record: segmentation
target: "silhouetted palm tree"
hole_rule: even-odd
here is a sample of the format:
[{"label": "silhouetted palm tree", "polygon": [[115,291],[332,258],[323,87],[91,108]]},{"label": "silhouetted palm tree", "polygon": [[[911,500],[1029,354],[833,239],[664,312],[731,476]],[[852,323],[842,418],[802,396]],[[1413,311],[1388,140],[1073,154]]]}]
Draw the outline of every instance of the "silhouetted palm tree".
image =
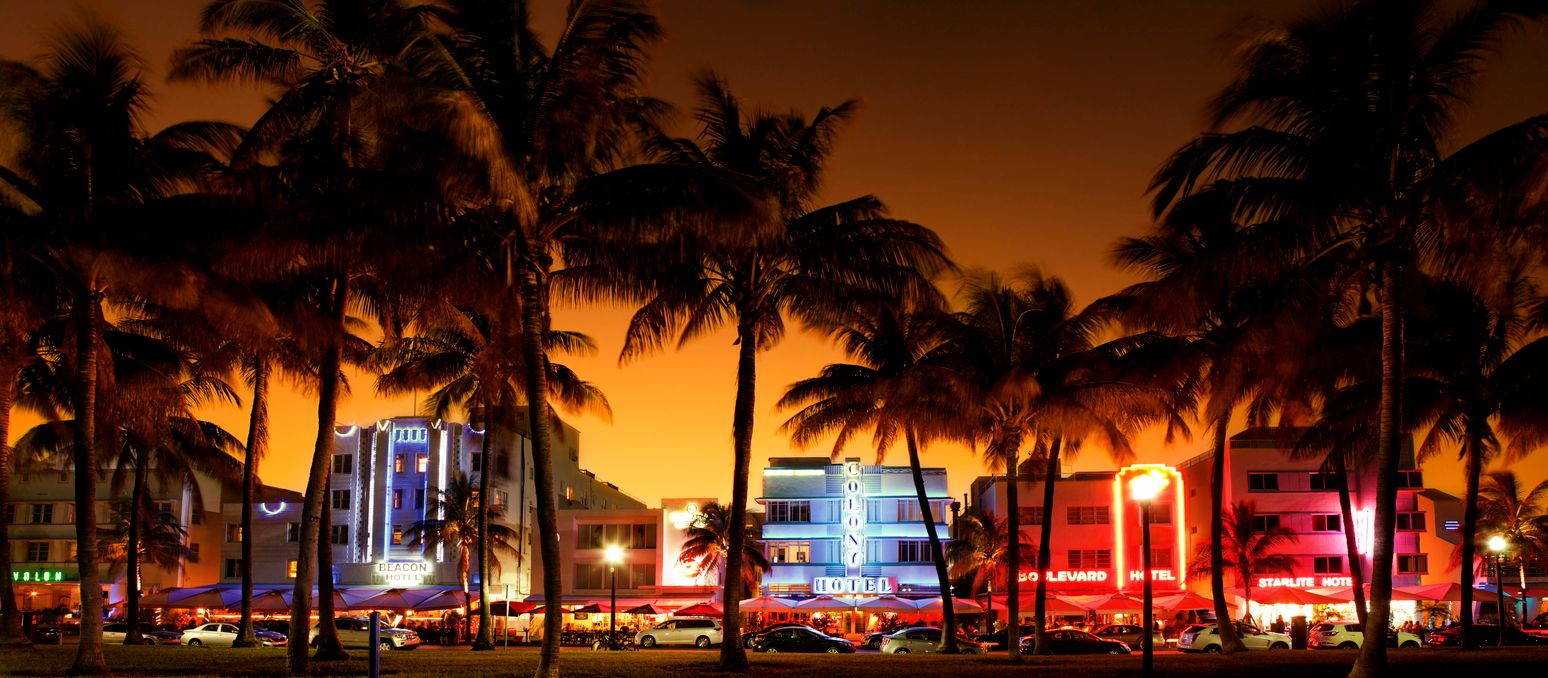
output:
[{"label": "silhouetted palm tree", "polygon": [[[187,530],[172,514],[155,510],[154,506],[142,505],[138,511],[132,510],[130,505],[114,504],[112,527],[99,532],[99,561],[107,564],[110,581],[122,572],[126,577],[126,589],[137,587],[138,566],[131,567],[130,562],[148,563],[170,572],[183,571],[186,563],[198,562],[198,555],[191,550],[187,542]],[[130,532],[138,532],[137,548],[130,550]],[[136,633],[136,640],[131,642],[126,636],[125,644],[141,644],[143,637]],[[138,625],[137,619],[130,617],[129,624]]]},{"label": "silhouetted palm tree", "polygon": [[[1295,532],[1276,524],[1261,530],[1254,527],[1255,510],[1249,501],[1237,501],[1219,518],[1225,527],[1222,536],[1222,549],[1225,554],[1227,567],[1243,590],[1244,605],[1242,611],[1243,619],[1248,619],[1251,600],[1252,583],[1257,576],[1276,573],[1293,573],[1295,557],[1279,551],[1286,545],[1298,542]],[[1202,543],[1197,546],[1188,566],[1187,574],[1190,579],[1211,576],[1211,543]]]},{"label": "silhouetted palm tree", "polygon": [[[711,502],[700,507],[700,514],[683,530],[685,539],[678,558],[679,563],[695,563],[704,571],[717,572],[717,582],[724,587],[730,561],[729,551],[732,547],[732,524],[729,511],[718,503]],[[741,541],[742,555],[738,571],[745,591],[755,592],[762,575],[771,569],[761,547],[755,526],[750,521],[745,523]]]},{"label": "silhouetted palm tree", "polygon": [[[470,574],[474,551],[484,542],[490,552],[506,552],[519,560],[523,555],[514,544],[520,535],[504,525],[487,523],[486,515],[502,517],[507,507],[494,500],[487,501],[488,514],[484,512],[485,498],[493,495],[481,494],[465,473],[458,471],[450,477],[445,488],[439,489],[436,496],[427,503],[425,515],[442,516],[415,521],[404,533],[410,547],[422,549],[427,555],[441,546],[457,553],[458,575],[464,592],[465,606],[471,610]],[[498,566],[498,561],[490,557],[490,570],[480,570],[479,576],[482,581]],[[464,638],[471,637],[471,615],[464,617]],[[487,606],[488,598],[481,598],[481,606]],[[490,467],[486,458],[483,468],[487,471]]]},{"label": "silhouetted palm tree", "polygon": [[1212,102],[1212,131],[1175,153],[1155,180],[1158,212],[1202,182],[1226,178],[1239,215],[1256,215],[1302,226],[1305,239],[1285,257],[1343,261],[1340,289],[1372,289],[1383,327],[1378,433],[1371,612],[1353,678],[1382,675],[1386,667],[1385,633],[1389,622],[1400,432],[1404,301],[1401,294],[1420,266],[1473,245],[1499,242],[1484,231],[1517,224],[1520,202],[1536,198],[1526,186],[1536,180],[1548,117],[1536,117],[1502,129],[1454,151],[1446,141],[1489,54],[1513,23],[1546,10],[1542,5],[1478,0],[1449,15],[1436,0],[1397,3],[1365,0],[1337,6],[1288,23],[1270,25],[1237,51],[1241,73]]},{"label": "silhouetted palm tree", "polygon": [[[787,316],[814,325],[870,294],[906,299],[932,292],[928,277],[946,265],[941,242],[931,230],[888,217],[880,200],[867,196],[824,207],[811,205],[839,127],[855,109],[853,101],[821,110],[810,120],[799,114],[746,114],[723,81],[711,75],[699,79],[702,145],[689,139],[660,140],[664,161],[702,168],[727,178],[768,204],[772,218],[727,224],[726,233],[713,236],[688,231],[655,254],[662,255],[650,298],[632,318],[621,359],[628,360],[673,342],[680,344],[728,326],[735,328],[739,353],[732,431],[734,458],[732,495],[729,507],[731,525],[745,520],[751,453],[757,354],[771,348],[783,337]],[[723,670],[746,670],[746,653],[740,638],[739,604],[744,592],[737,576],[725,581],[725,640],[720,653]],[[727,566],[734,571],[741,568],[743,534],[732,531]]]},{"label": "silhouetted palm tree", "polygon": [[[1007,520],[979,510],[975,509],[962,514],[956,522],[956,536],[945,546],[947,557],[951,564],[951,576],[956,579],[969,578],[969,591],[974,595],[982,588],[988,598],[986,612],[993,616],[993,598],[996,582],[1005,583],[1014,571],[1010,555],[1011,546]],[[1020,561],[1035,561],[1036,555],[1029,544],[1020,544]]]},{"label": "silhouetted palm tree", "polygon": [[[1480,529],[1479,537],[1498,535],[1505,537],[1509,550],[1509,560],[1517,567],[1520,589],[1527,589],[1526,572],[1529,565],[1548,561],[1548,479],[1530,488],[1523,487],[1513,470],[1487,472],[1483,477],[1477,497]],[[1466,571],[1473,571],[1472,561],[1463,561],[1468,564],[1462,568]]]}]

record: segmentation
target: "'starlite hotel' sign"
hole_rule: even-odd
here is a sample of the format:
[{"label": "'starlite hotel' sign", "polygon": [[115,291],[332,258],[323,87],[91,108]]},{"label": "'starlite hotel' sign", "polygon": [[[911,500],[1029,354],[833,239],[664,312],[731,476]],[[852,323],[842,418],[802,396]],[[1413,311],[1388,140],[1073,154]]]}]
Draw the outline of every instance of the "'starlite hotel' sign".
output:
[{"label": "'starlite hotel' sign", "polygon": [[812,580],[812,593],[820,595],[840,595],[849,594],[882,595],[894,594],[896,590],[896,579],[889,577],[817,577]]},{"label": "'starlite hotel' sign", "polygon": [[1257,579],[1257,588],[1287,587],[1300,588],[1329,587],[1347,587],[1352,586],[1352,577],[1346,576],[1325,576],[1321,577],[1261,577]]}]

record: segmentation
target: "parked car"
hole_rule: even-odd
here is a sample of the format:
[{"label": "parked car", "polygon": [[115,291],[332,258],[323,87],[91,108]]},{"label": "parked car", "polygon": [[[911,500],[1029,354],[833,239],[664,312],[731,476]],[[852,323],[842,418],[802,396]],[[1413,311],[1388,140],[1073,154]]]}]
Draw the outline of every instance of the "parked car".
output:
[{"label": "parked car", "polygon": [[[1315,649],[1359,649],[1363,643],[1364,637],[1362,624],[1350,622],[1322,622],[1309,629],[1308,646]],[[1387,647],[1418,648],[1423,644],[1419,635],[1389,629]]]},{"label": "parked car", "polygon": [[[1428,635],[1428,644],[1433,647],[1457,647],[1461,645],[1463,631],[1459,625],[1454,625]],[[1548,645],[1548,637],[1527,633],[1514,627],[1504,628],[1504,644],[1513,646],[1528,645]],[[1475,646],[1486,647],[1497,645],[1500,638],[1500,628],[1495,625],[1474,624],[1471,628],[1471,633]]]},{"label": "parked car", "polygon": [[[181,644],[192,647],[208,646],[213,647],[231,647],[236,639],[238,630],[236,624],[211,622],[183,631]],[[255,630],[255,636],[261,646],[268,647],[282,647],[288,644],[287,636],[267,631]]]},{"label": "parked car", "polygon": [[[1106,640],[1115,640],[1123,642],[1131,648],[1142,648],[1141,641],[1144,635],[1143,626],[1128,624],[1110,624],[1092,631],[1093,635]],[[1153,649],[1166,649],[1167,645],[1164,636],[1158,629],[1151,633],[1151,641]]]},{"label": "parked car", "polygon": [[[149,645],[169,645],[181,643],[182,632],[160,627],[147,623],[140,623],[140,627],[143,643]],[[103,629],[103,643],[108,644],[120,644],[124,643],[129,631],[128,623],[107,623]]]},{"label": "parked car", "polygon": [[743,646],[749,648],[754,647],[754,640],[758,637],[778,629],[795,627],[806,628],[812,628],[806,624],[787,622],[785,623],[777,623],[743,635]]},{"label": "parked car", "polygon": [[[978,643],[985,645],[988,650],[1006,650],[1008,636],[1008,627],[991,633],[978,634],[975,639]],[[1036,625],[1025,624],[1019,626],[1019,632],[1013,637],[1018,638],[1035,633]]]},{"label": "parked car", "polygon": [[[943,635],[942,629],[931,627],[914,627],[897,631],[885,638],[880,647],[882,654],[892,654],[933,653],[938,652]],[[977,642],[959,638],[959,654],[986,654],[987,650],[985,646]]]},{"label": "parked car", "polygon": [[720,620],[704,618],[682,618],[663,621],[636,634],[636,642],[640,647],[649,648],[658,645],[691,644],[701,648],[707,648],[721,643],[723,630]]},{"label": "parked car", "polygon": [[788,652],[823,653],[834,654],[855,652],[854,643],[845,639],[829,636],[804,626],[793,626],[773,630],[760,635],[753,647],[755,651],[771,653]]},{"label": "parked car", "polygon": [[[1222,645],[1216,624],[1188,626],[1180,635],[1177,648],[1184,652],[1220,653]],[[1286,634],[1265,632],[1250,624],[1235,621],[1235,628],[1240,639],[1249,650],[1288,650],[1291,646],[1290,637]]]},{"label": "parked car", "polygon": [[55,626],[34,626],[31,633],[32,642],[36,644],[50,644],[57,645],[62,644],[62,639],[59,627]]},{"label": "parked car", "polygon": [[[1072,628],[1058,628],[1046,632],[1052,654],[1060,655],[1075,654],[1131,654],[1131,647],[1122,641],[1102,639],[1088,632]],[[1021,652],[1029,654],[1034,653],[1036,649],[1036,635],[1021,637]]]},{"label": "parked car", "polygon": [[[371,640],[370,636],[371,622],[369,618],[354,618],[340,617],[333,620],[341,645],[346,648],[369,649]],[[416,632],[408,629],[393,628],[382,624],[379,629],[378,643],[382,650],[411,650],[416,648],[422,643]],[[320,624],[314,622],[310,630],[308,639],[309,645],[315,648],[318,642]]]},{"label": "parked car", "polygon": [[255,630],[263,630],[276,633],[288,635],[290,630],[290,623],[288,619],[272,619],[268,620],[254,620],[253,623]]}]

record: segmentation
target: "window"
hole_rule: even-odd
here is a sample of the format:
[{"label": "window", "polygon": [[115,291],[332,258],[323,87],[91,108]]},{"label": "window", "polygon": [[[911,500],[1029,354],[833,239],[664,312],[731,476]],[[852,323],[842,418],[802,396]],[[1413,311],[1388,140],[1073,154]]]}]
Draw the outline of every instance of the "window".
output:
[{"label": "window", "polygon": [[810,502],[806,501],[768,501],[767,522],[810,522]]},{"label": "window", "polygon": [[1273,514],[1262,514],[1252,516],[1252,531],[1256,533],[1264,533],[1280,527],[1280,516]]},{"label": "window", "polygon": [[331,543],[335,545],[349,545],[349,525],[333,525],[331,528]]},{"label": "window", "polygon": [[1099,549],[1077,550],[1068,550],[1068,569],[1106,569],[1112,567],[1111,558],[1111,551],[1107,549]]},{"label": "window", "polygon": [[599,549],[615,544],[630,549],[656,549],[656,533],[654,524],[579,524],[577,528],[577,549]]},{"label": "window", "polygon": [[3,515],[0,515],[0,523],[7,524],[15,524],[16,520],[16,516],[15,505],[11,504],[6,504],[3,508]]},{"label": "window", "polygon": [[50,543],[45,541],[27,542],[26,562],[49,562]]},{"label": "window", "polygon": [[1338,474],[1329,472],[1319,472],[1309,472],[1309,489],[1315,491],[1336,491],[1339,487]]},{"label": "window", "polygon": [[399,489],[392,490],[391,504],[393,509],[399,509],[403,508],[403,490]]},{"label": "window", "polygon": [[200,553],[200,544],[192,541],[188,546],[191,557],[190,560],[196,562]]},{"label": "window", "polygon": [[1424,531],[1426,527],[1425,513],[1421,512],[1399,512],[1396,516],[1396,531]]},{"label": "window", "polygon": [[240,543],[242,540],[242,527],[239,525],[228,525],[226,531],[226,539],[227,543]]},{"label": "window", "polygon": [[1110,507],[1103,505],[1099,506],[1068,506],[1067,511],[1067,525],[1104,525],[1110,523]]},{"label": "window", "polygon": [[332,490],[332,500],[331,505],[333,510],[347,510],[351,509],[350,490]]},{"label": "window", "polygon": [[349,474],[353,473],[353,455],[349,454],[338,454],[333,456],[333,461],[332,472],[335,474]]},{"label": "window", "polygon": [[1312,530],[1319,532],[1337,532],[1342,530],[1341,515],[1337,514],[1319,514],[1312,516]]},{"label": "window", "polygon": [[236,578],[241,577],[241,559],[225,559],[225,578]]},{"label": "window", "polygon": [[577,563],[575,567],[574,589],[604,589],[608,587],[606,568],[603,564],[591,563]]},{"label": "window", "polygon": [[1313,558],[1313,570],[1315,574],[1340,574],[1344,572],[1343,562],[1344,558],[1340,556],[1321,556]]},{"label": "window", "polygon": [[292,559],[287,562],[287,577],[294,580],[297,576],[298,560]]},{"label": "window", "polygon": [[564,493],[566,501],[574,502],[574,488],[570,486],[566,485],[564,488]]},{"label": "window", "polygon": [[[482,452],[475,452],[471,454],[471,470],[474,472],[480,472],[482,469]],[[566,490],[566,498],[571,499],[570,493],[571,489],[567,485]]]},{"label": "window", "polygon": [[1172,558],[1172,551],[1169,549],[1152,549],[1151,554],[1151,565],[1152,569],[1170,569],[1173,567]]},{"label": "window", "polygon": [[809,563],[810,547],[810,542],[771,542],[770,549],[770,557],[772,563]]},{"label": "window", "polygon": [[1041,525],[1043,522],[1043,507],[1039,506],[1033,507],[1022,507],[1018,508],[1018,517],[1022,525]]},{"label": "window", "polygon": [[1248,472],[1248,487],[1249,491],[1262,491],[1266,492],[1279,490],[1278,473],[1274,472]]},{"label": "window", "polygon": [[1399,470],[1397,473],[1398,487],[1401,489],[1423,489],[1423,479],[1421,470]]},{"label": "window", "polygon": [[35,524],[45,524],[53,522],[54,508],[53,504],[32,504],[32,518],[31,522]]},{"label": "window", "polygon": [[428,472],[429,459],[427,453],[421,453],[417,455],[416,466],[417,473],[424,474]]},{"label": "window", "polygon": [[917,501],[909,500],[898,500],[896,503],[896,522],[922,522],[923,518],[920,506]]},{"label": "window", "polygon": [[203,512],[197,511],[191,512],[191,523],[194,525],[203,525],[203,517],[202,519]]},{"label": "window", "polygon": [[1172,503],[1158,503],[1151,504],[1150,511],[1150,523],[1160,525],[1170,525],[1172,521],[1173,513]]},{"label": "window", "polygon": [[1413,555],[1397,555],[1397,571],[1401,574],[1428,574],[1427,555],[1421,554],[1415,554]]},{"label": "window", "polygon": [[293,522],[287,524],[287,533],[286,542],[299,542],[301,523],[297,522]]},{"label": "window", "polygon": [[897,562],[903,563],[914,562],[925,562],[933,560],[930,555],[928,541],[918,540],[899,540],[897,544]]},{"label": "window", "polygon": [[403,541],[403,531],[401,525],[393,525],[392,529],[391,540],[391,545],[401,545]]},{"label": "window", "polygon": [[424,509],[426,505],[426,489],[416,489],[414,492],[414,509]]},{"label": "window", "polygon": [[631,526],[629,544],[629,548],[634,549],[652,549],[656,548],[656,532],[655,525],[651,524],[635,524]]},{"label": "window", "polygon": [[628,566],[629,582],[629,588],[633,588],[637,589],[656,585],[656,573],[655,566],[652,562],[651,564],[632,564]]}]

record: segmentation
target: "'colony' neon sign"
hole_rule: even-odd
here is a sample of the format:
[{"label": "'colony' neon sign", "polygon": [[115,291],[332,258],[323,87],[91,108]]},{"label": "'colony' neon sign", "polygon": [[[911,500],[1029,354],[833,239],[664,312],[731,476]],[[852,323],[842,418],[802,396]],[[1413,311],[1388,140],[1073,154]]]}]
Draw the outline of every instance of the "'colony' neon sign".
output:
[{"label": "'colony' neon sign", "polygon": [[845,532],[843,540],[844,561],[847,574],[853,577],[859,576],[865,560],[864,538],[864,508],[862,476],[863,466],[857,461],[846,461],[843,468],[845,477],[843,488],[843,525]]}]

